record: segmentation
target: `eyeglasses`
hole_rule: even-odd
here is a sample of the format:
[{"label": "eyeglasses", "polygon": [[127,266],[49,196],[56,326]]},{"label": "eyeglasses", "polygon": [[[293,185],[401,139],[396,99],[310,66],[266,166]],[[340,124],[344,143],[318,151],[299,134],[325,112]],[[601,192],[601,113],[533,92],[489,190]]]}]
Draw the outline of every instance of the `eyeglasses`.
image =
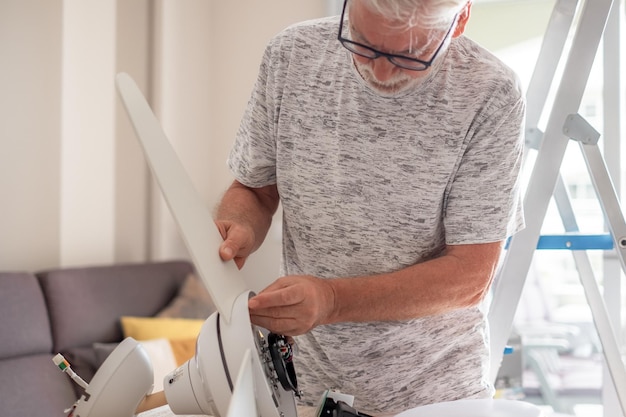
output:
[{"label": "eyeglasses", "polygon": [[345,48],[355,54],[370,59],[376,59],[382,56],[386,58],[391,63],[401,68],[416,71],[423,71],[427,69],[431,66],[447,40],[451,33],[457,18],[456,14],[440,45],[438,47],[431,58],[427,61],[403,55],[392,54],[379,51],[371,47],[346,38],[342,36],[346,6],[349,0],[344,0],[339,26],[338,39]]}]

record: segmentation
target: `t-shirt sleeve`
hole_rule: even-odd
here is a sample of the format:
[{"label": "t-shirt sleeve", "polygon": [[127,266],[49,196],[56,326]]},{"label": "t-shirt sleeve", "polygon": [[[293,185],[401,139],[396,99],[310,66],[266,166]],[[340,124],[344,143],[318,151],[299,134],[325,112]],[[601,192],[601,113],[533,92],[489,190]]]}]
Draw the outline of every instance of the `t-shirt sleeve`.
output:
[{"label": "t-shirt sleeve", "polygon": [[234,177],[241,183],[250,187],[261,187],[276,183],[276,171],[275,166],[276,158],[274,132],[279,100],[278,93],[275,87],[275,75],[272,69],[272,64],[278,60],[271,42],[265,50],[255,84],[242,119],[227,161],[227,165]]},{"label": "t-shirt sleeve", "polygon": [[446,243],[451,245],[458,244],[485,243],[503,240],[524,227],[524,222],[520,191],[520,175],[523,159],[523,129],[525,117],[525,102],[520,93],[519,98],[501,107],[483,119],[476,122],[470,131],[471,139],[463,154],[445,200],[444,219]]}]

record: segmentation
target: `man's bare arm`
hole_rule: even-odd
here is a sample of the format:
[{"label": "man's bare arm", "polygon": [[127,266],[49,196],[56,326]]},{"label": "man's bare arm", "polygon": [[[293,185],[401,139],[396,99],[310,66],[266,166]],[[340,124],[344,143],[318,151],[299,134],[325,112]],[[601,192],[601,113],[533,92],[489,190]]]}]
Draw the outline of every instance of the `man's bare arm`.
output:
[{"label": "man's bare arm", "polygon": [[399,320],[444,313],[455,309],[473,306],[481,301],[489,289],[502,248],[501,242],[494,243],[448,246],[445,253],[440,257],[387,274],[351,279],[336,279],[331,282],[335,296],[335,307],[329,322],[346,321]]},{"label": "man's bare arm", "polygon": [[502,248],[502,241],[493,243],[449,246],[443,255],[435,259],[414,265],[392,273],[350,278],[322,279],[310,276],[288,276],[280,278],[259,294],[250,300],[249,305],[253,322],[276,332],[288,335],[302,334],[319,325],[340,322],[358,322],[400,320],[416,318],[448,312],[456,309],[475,305],[482,300],[489,289]]},{"label": "man's bare arm", "polygon": [[272,185],[259,188],[250,188],[235,180],[224,194],[215,214],[215,221],[224,241],[220,248],[220,255],[223,260],[234,259],[240,269],[243,265],[247,257],[253,252],[258,249],[264,240],[271,225],[272,218],[279,204],[279,197],[276,185]]}]

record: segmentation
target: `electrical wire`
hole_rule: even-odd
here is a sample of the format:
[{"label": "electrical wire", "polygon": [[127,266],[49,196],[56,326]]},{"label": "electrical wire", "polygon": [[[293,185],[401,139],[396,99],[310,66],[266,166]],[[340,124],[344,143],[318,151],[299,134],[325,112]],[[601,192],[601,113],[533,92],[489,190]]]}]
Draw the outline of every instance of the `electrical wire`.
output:
[{"label": "electrical wire", "polygon": [[87,389],[88,385],[83,379],[72,370],[70,365],[68,361],[60,354],[58,354],[52,359],[56,366],[64,372],[68,374],[73,381],[84,389]]}]

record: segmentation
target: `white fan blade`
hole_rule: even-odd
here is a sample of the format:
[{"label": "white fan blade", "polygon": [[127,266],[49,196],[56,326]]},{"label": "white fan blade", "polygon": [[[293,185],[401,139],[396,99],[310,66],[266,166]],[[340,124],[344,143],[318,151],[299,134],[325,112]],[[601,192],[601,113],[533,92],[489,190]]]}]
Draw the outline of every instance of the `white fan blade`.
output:
[{"label": "white fan blade", "polygon": [[177,223],[187,247],[192,257],[197,272],[207,288],[219,312],[228,323],[230,323],[233,304],[237,296],[247,289],[244,281],[234,262],[223,262],[218,253],[219,246],[223,240],[216,227],[210,213],[201,199],[145,98],[132,78],[127,73],[119,73],[116,77],[117,88],[144,151],[145,155],[153,174],[156,178],[171,212]]},{"label": "white fan blade", "polygon": [[228,410],[226,417],[258,417],[253,379],[251,351],[247,349],[244,354],[237,378],[234,387]]}]

